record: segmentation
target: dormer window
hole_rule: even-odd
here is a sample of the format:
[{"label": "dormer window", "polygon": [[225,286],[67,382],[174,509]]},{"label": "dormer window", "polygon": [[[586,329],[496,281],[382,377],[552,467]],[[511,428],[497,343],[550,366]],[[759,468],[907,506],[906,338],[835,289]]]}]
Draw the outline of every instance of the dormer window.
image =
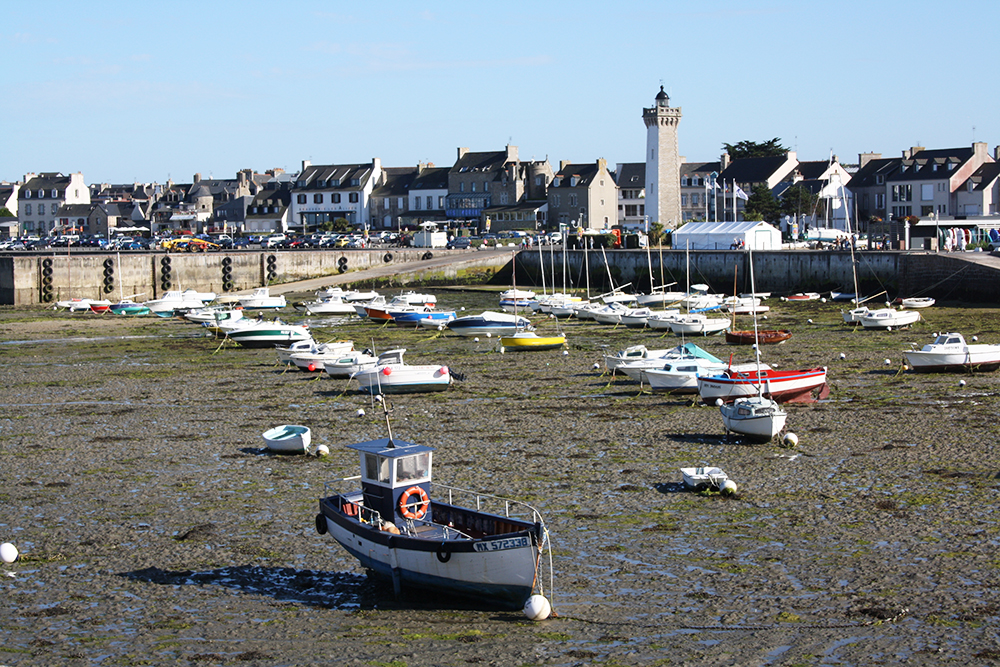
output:
[{"label": "dormer window", "polygon": [[883,185],[885,181],[885,176],[881,174],[877,174],[875,179],[877,185]]},{"label": "dormer window", "polygon": [[25,197],[26,199],[30,199],[31,197],[31,192],[30,190],[26,190],[25,193]]},{"label": "dormer window", "polygon": [[44,191],[43,189],[39,189],[37,192],[37,197],[40,198],[44,198]]},{"label": "dormer window", "polygon": [[556,177],[553,182],[554,187],[560,187],[561,185],[561,181],[562,181],[561,177]]},{"label": "dormer window", "polygon": [[949,171],[954,169],[955,163],[951,162],[950,161],[947,165]]},{"label": "dormer window", "polygon": [[359,186],[360,184],[360,179],[356,178],[355,178],[351,180],[351,185],[354,186]]},{"label": "dormer window", "polygon": [[58,198],[58,192],[56,189],[52,189],[51,193],[51,197],[54,198]]},{"label": "dormer window", "polygon": [[571,179],[570,183],[571,187],[575,187],[578,183],[578,179],[579,180],[577,176],[572,176]]},{"label": "dormer window", "polygon": [[688,186],[689,184],[689,177],[685,176],[681,178],[681,185],[684,186]]}]

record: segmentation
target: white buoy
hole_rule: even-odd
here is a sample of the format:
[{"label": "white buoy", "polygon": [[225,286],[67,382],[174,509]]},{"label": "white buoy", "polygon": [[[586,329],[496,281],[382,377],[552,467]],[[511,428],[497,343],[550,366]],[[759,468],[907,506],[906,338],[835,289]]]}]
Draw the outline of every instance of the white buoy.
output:
[{"label": "white buoy", "polygon": [[592,367],[595,370],[599,370],[600,368],[600,364],[596,362],[595,362]]},{"label": "white buoy", "polygon": [[717,398],[715,402],[715,404],[717,407],[721,407],[724,403],[723,399],[719,398]]},{"label": "white buoy", "polygon": [[17,548],[12,543],[6,542],[0,545],[0,558],[6,563],[12,563],[17,559],[19,554]]},{"label": "white buoy", "polygon": [[892,327],[891,326],[887,326],[886,329],[888,331],[892,331]]},{"label": "white buoy", "polygon": [[846,359],[846,354],[844,353],[840,353],[839,358],[842,360]]},{"label": "white buoy", "polygon": [[963,378],[963,380],[960,380],[959,385],[961,387],[962,387],[966,386],[966,382]]},{"label": "white buoy", "polygon": [[568,350],[563,350],[562,352],[563,356],[568,356],[569,353]]},{"label": "white buoy", "polygon": [[767,314],[763,315],[762,319],[767,320],[768,318]]},{"label": "white buoy", "polygon": [[489,331],[486,335],[487,338],[491,338],[492,337],[492,333],[490,332]]},{"label": "white buoy", "polygon": [[806,321],[810,324],[813,324],[813,320],[811,318]]},{"label": "white buoy", "polygon": [[500,355],[501,354],[505,354],[505,348],[502,344],[499,348]]},{"label": "white buoy", "polygon": [[365,416],[365,411],[363,408],[359,408],[357,411],[357,415],[359,418]]},{"label": "white buoy", "polygon": [[315,457],[324,457],[329,455],[329,449],[326,445],[322,445],[317,446],[315,452]]},{"label": "white buoy", "polygon": [[535,594],[529,597],[524,606],[523,610],[525,614],[530,620],[537,621],[541,621],[547,619],[551,613],[551,606],[549,602],[544,596]]},{"label": "white buoy", "polygon": [[887,358],[887,359],[884,360],[884,364],[887,366],[891,365],[891,360]]},{"label": "white buoy", "polygon": [[821,303],[826,303],[827,301],[828,300],[824,297],[825,298],[821,298]]},{"label": "white buoy", "polygon": [[794,433],[790,432],[785,434],[783,438],[783,442],[790,447],[795,447],[798,442],[798,436]]},{"label": "white buoy", "polygon": [[461,307],[461,309],[459,310],[464,311],[465,309],[465,307]]},{"label": "white buoy", "polygon": [[738,488],[736,483],[732,479],[727,479],[722,485],[720,490],[722,494],[727,496],[735,494]]},{"label": "white buoy", "polygon": [[978,336],[973,335],[972,340],[973,342],[977,342],[978,340]]},{"label": "white buoy", "polygon": [[475,343],[479,343],[479,338],[477,337],[475,337],[474,340]]}]

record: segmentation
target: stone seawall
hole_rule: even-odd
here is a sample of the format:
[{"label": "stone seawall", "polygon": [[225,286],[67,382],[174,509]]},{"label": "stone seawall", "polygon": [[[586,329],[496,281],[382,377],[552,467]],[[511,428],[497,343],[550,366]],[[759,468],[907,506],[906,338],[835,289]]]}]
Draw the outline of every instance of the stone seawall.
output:
[{"label": "stone seawall", "polygon": [[[0,255],[0,305],[30,305],[74,297],[119,299],[122,295],[148,301],[168,290],[190,288],[222,294],[247,291],[261,285],[275,285],[380,268],[383,275],[407,275],[418,261],[447,258],[466,265],[476,260],[480,253],[418,249],[341,251],[271,251],[197,254],[179,253],[96,253],[29,255],[17,254]],[[731,293],[736,276],[737,292],[750,292],[749,255],[746,251],[699,251],[688,254],[682,251],[613,250],[603,253],[542,247],[518,252],[518,285],[541,287],[543,282],[548,287],[566,285],[585,290],[589,280],[591,294],[600,294],[630,282],[629,291],[649,291],[651,273],[653,285],[676,282],[675,289],[684,290],[689,270],[691,284],[707,283],[713,291]],[[887,252],[855,252],[860,293],[870,295],[886,290],[889,297],[920,296],[990,304],[1000,292],[1000,258],[980,253]],[[854,291],[851,253],[839,251],[761,251],[753,254],[756,290],[781,294],[802,291]],[[449,278],[446,261],[433,269],[436,276]]]}]

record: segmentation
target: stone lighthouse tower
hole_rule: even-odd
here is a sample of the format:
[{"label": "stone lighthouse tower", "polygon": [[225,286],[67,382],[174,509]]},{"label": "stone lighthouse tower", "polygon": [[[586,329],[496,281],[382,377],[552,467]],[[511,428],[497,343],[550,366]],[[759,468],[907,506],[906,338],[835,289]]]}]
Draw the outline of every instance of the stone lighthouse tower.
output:
[{"label": "stone lighthouse tower", "polygon": [[678,144],[678,126],[682,115],[680,108],[670,107],[669,98],[661,85],[660,92],[656,95],[654,108],[643,108],[643,119],[647,129],[646,176],[646,201],[645,210],[650,222],[658,222],[668,229],[676,228],[681,220],[680,159]]}]

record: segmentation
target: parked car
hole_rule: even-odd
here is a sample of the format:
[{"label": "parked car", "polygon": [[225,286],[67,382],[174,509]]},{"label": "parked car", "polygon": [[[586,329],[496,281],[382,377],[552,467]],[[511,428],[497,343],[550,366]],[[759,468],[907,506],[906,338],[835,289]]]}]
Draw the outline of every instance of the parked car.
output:
[{"label": "parked car", "polygon": [[288,238],[283,234],[272,234],[261,241],[261,248],[271,248],[280,247],[280,244]]},{"label": "parked car", "polygon": [[243,248],[247,248],[252,243],[251,238],[245,237],[240,237],[233,240],[232,247],[236,249]]},{"label": "parked car", "polygon": [[456,237],[447,243],[446,248],[449,249],[467,249],[471,247],[471,239],[468,237]]}]

